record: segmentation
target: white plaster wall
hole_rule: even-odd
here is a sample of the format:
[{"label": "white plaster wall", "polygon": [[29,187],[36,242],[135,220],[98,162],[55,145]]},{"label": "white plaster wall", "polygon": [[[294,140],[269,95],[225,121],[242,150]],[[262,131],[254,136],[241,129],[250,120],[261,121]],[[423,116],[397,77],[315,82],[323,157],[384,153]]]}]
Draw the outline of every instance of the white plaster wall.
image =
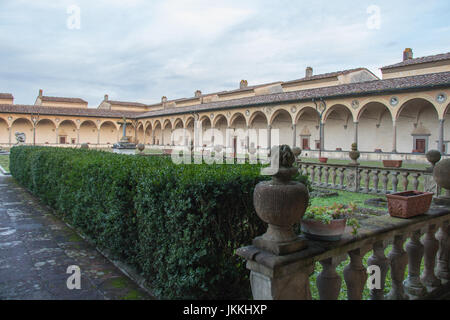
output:
[{"label": "white plaster wall", "polygon": [[380,149],[384,152],[391,152],[393,147],[393,127],[392,118],[388,111],[384,112],[380,122],[379,128],[376,126],[379,121],[379,114],[380,110],[372,111],[367,109],[359,120],[358,131],[358,147],[359,151],[372,152],[376,149]]},{"label": "white plaster wall", "polygon": [[336,150],[336,148],[340,148],[343,150],[350,150],[354,139],[354,125],[352,121],[348,121],[347,125],[347,129],[343,128],[346,122],[338,117],[334,117],[330,116],[327,120],[324,126],[324,150]]},{"label": "white plaster wall", "polygon": [[106,123],[103,123],[100,129],[100,144],[113,144],[118,142],[117,139],[118,133],[117,135],[117,130],[116,126],[109,122],[104,122]]},{"label": "white plaster wall", "polygon": [[[66,143],[71,144],[72,139],[75,139],[75,142],[77,142],[77,132],[75,124],[71,122],[67,121],[63,121],[60,125],[58,131],[58,136],[66,136]],[[59,142],[59,137],[58,139],[58,144]]]},{"label": "white plaster wall", "polygon": [[84,122],[81,126],[79,132],[79,143],[84,143],[97,144],[98,134],[97,128],[96,127],[93,123],[89,122]]},{"label": "white plaster wall", "polygon": [[261,116],[257,116],[253,121],[251,128],[256,130],[255,134],[254,135],[250,135],[250,146],[253,142],[255,147],[258,147],[266,149],[267,148],[268,136],[267,138],[268,133],[267,126],[268,128],[267,121],[265,118]]},{"label": "white plaster wall", "polygon": [[[293,142],[292,121],[288,115],[284,113],[280,113],[272,123],[271,142],[272,146],[285,144],[291,146]],[[278,129],[278,135],[277,131]]]},{"label": "white plaster wall", "polygon": [[53,144],[57,143],[55,128],[54,124],[51,121],[47,120],[40,120],[36,127],[36,143],[39,144]]}]

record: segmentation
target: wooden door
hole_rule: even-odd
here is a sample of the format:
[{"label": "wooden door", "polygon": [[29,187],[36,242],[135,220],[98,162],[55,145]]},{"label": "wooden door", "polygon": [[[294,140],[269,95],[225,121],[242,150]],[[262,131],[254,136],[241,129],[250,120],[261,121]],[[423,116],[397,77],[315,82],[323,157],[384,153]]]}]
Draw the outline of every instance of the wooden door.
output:
[{"label": "wooden door", "polygon": [[425,139],[417,139],[416,142],[416,150],[420,153],[425,153],[426,142]]},{"label": "wooden door", "polygon": [[308,150],[309,148],[309,139],[307,138],[302,138],[302,149],[304,150]]},{"label": "wooden door", "polygon": [[62,144],[66,144],[66,137],[64,136],[60,136],[59,139],[59,143]]}]

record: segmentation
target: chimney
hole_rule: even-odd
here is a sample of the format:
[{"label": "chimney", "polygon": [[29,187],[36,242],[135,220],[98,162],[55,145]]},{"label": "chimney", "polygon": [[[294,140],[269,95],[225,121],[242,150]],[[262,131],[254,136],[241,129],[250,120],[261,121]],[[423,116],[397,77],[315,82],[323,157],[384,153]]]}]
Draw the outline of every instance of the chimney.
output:
[{"label": "chimney", "polygon": [[161,102],[164,103],[168,102],[167,101],[167,97],[165,96],[164,96],[161,98]]},{"label": "chimney", "polygon": [[41,88],[39,91],[39,97],[40,99],[43,95],[43,91]]},{"label": "chimney", "polygon": [[305,77],[312,77],[313,75],[313,68],[311,67],[307,67],[305,73]]},{"label": "chimney", "polygon": [[246,80],[241,80],[240,85],[240,89],[243,89],[248,87],[248,81]]},{"label": "chimney", "polygon": [[408,60],[413,59],[413,52],[411,48],[406,48],[403,53],[403,61],[404,61]]},{"label": "chimney", "polygon": [[109,100],[109,97],[106,93],[104,96],[104,100],[105,102]]},{"label": "chimney", "polygon": [[200,90],[196,90],[198,91],[195,91],[195,97],[201,97],[202,93]]}]

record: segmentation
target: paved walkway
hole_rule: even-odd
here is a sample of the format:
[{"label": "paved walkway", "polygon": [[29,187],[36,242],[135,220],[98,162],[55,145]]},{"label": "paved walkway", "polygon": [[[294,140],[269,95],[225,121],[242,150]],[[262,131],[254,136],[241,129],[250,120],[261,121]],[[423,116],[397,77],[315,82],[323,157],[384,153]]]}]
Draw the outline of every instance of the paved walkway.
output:
[{"label": "paved walkway", "polygon": [[[0,176],[0,299],[42,299],[87,300],[124,299],[150,299],[150,297],[103,256],[43,206],[39,204],[38,200],[16,184],[12,177]],[[74,265],[81,269],[81,289],[68,290],[67,281],[72,274],[67,274],[67,268]]]}]

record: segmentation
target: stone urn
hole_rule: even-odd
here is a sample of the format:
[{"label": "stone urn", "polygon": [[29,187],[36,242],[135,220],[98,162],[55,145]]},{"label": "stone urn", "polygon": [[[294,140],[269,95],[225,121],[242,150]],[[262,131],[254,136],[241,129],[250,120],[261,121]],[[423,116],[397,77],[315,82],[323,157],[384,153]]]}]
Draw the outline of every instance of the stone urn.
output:
[{"label": "stone urn", "polygon": [[433,172],[433,176],[438,186],[446,190],[446,196],[438,196],[436,203],[448,206],[450,206],[450,159],[444,159],[437,163],[434,168]]},{"label": "stone urn", "polygon": [[89,149],[89,145],[86,143],[82,143],[84,144],[81,144],[80,148],[83,149]]},{"label": "stone urn", "polygon": [[440,151],[436,150],[431,150],[426,153],[426,157],[428,161],[432,164],[432,167],[427,169],[429,170],[428,171],[432,172],[437,162],[438,163],[440,161],[442,156]]},{"label": "stone urn", "polygon": [[139,144],[138,143],[137,148],[141,153],[145,150],[145,145],[143,144]]},{"label": "stone urn", "polygon": [[287,144],[271,149],[271,167],[266,169],[266,174],[272,175],[272,180],[259,183],[255,188],[254,193],[254,206],[257,214],[268,226],[267,232],[262,236],[257,238],[252,242],[255,246],[278,255],[286,254],[300,250],[306,247],[306,242],[300,239],[298,235],[294,232],[293,226],[300,222],[307,208],[309,200],[309,194],[307,188],[304,184],[291,180],[293,176],[297,174],[298,168],[294,168],[295,155]]},{"label": "stone urn", "polygon": [[302,149],[298,147],[294,147],[293,149],[292,147],[292,151],[295,157],[297,158],[301,155],[302,151]]},{"label": "stone urn", "polygon": [[351,146],[351,151],[349,152],[349,156],[352,161],[350,164],[353,165],[358,165],[360,164],[356,161],[360,158],[360,153],[357,148],[357,144],[355,143],[354,142]]}]

